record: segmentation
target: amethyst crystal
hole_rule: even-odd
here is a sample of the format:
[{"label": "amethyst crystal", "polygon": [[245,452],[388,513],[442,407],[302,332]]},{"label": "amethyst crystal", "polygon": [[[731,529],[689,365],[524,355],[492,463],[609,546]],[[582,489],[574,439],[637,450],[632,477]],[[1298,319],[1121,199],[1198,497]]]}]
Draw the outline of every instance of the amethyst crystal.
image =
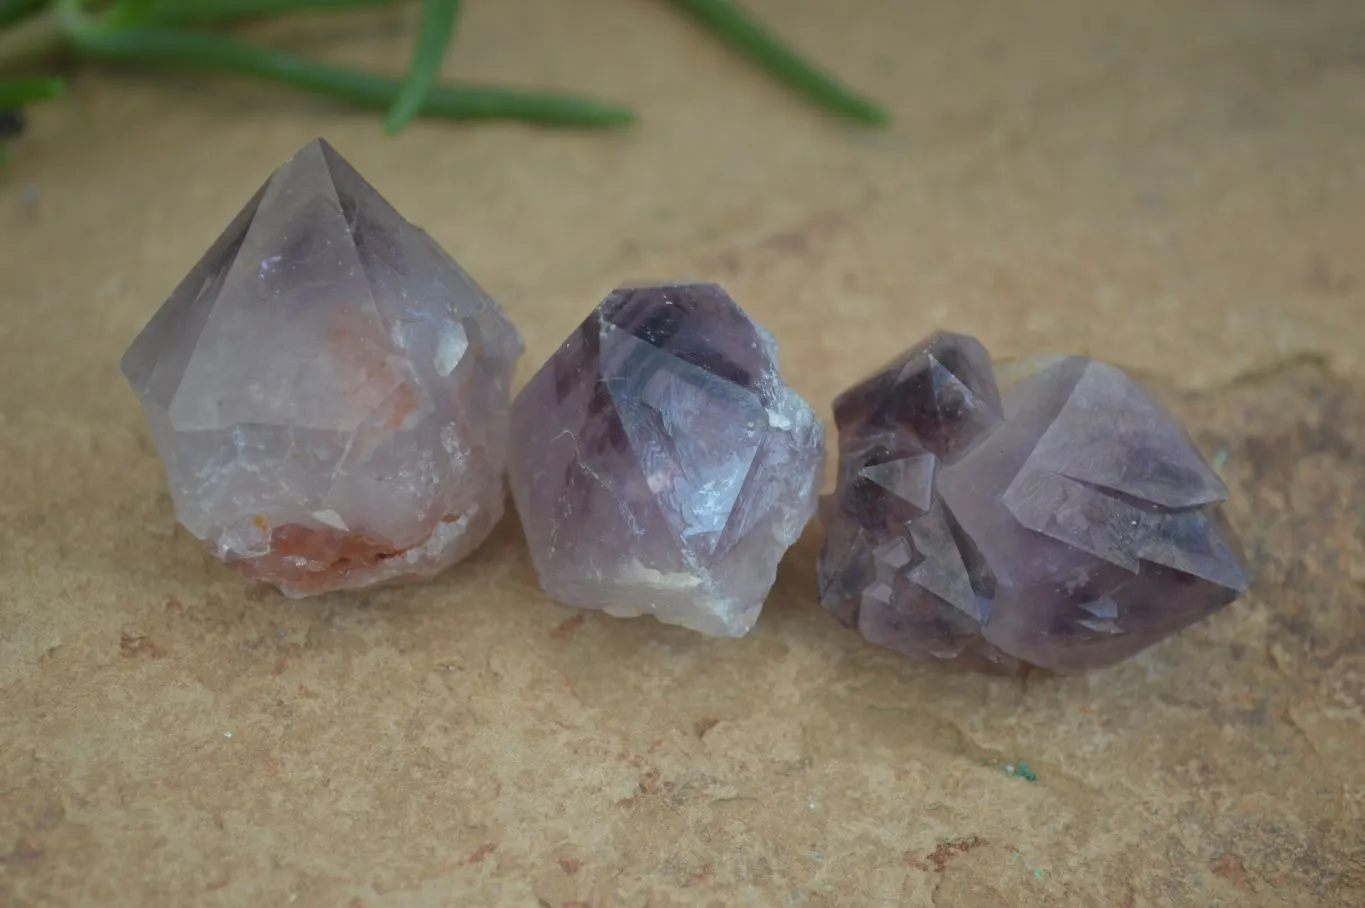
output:
[{"label": "amethyst crystal", "polygon": [[1028,663],[1063,673],[1114,664],[1230,603],[1249,583],[1238,542],[1220,507],[1228,492],[1175,419],[1116,367],[1078,357],[1058,358],[1012,385],[1001,398],[986,349],[970,337],[938,333],[835,400],[840,446],[838,488],[820,507],[827,537],[819,562],[822,605],[838,619],[876,643],[919,657],[1006,668]]},{"label": "amethyst crystal", "polygon": [[740,636],[752,627],[775,577],[777,564],[814,512],[823,462],[823,427],[808,405],[779,378],[773,341],[717,285],[700,283],[624,287],[610,294],[533,377],[512,407],[510,484],[542,585],[558,601],[626,617],[650,613],[662,621],[718,636]]},{"label": "amethyst crystal", "polygon": [[324,141],[309,143],[272,175],[148,324],[123,357],[123,371],[138,394],[164,464],[177,517],[187,529],[238,570],[296,596],[434,574],[467,554],[483,540],[502,514],[509,383],[522,346],[519,334],[499,309],[425,233],[408,223]]}]

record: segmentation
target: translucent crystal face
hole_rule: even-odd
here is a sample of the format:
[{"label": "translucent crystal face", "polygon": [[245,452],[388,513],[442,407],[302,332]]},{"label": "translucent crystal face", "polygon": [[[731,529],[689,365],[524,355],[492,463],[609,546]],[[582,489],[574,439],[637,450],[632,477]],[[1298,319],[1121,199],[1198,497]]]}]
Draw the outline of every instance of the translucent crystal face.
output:
[{"label": "translucent crystal face", "polygon": [[1024,372],[1000,399],[986,350],[973,338],[939,333],[843,395],[835,402],[840,434],[840,485],[821,505],[828,538],[820,558],[821,596],[825,609],[875,642],[915,656],[1011,668],[1025,662],[1058,671],[1076,671],[1114,663],[1227,605],[1247,586],[1239,542],[1219,509],[1227,491],[1174,418],[1117,368],[1077,357],[1054,358]]},{"label": "translucent crystal face", "polygon": [[623,616],[644,614],[714,635],[736,636],[749,631],[774,580],[777,563],[813,514],[823,460],[823,427],[810,409],[778,376],[773,342],[719,287],[711,284],[669,284],[623,288],[607,298],[532,379],[513,405],[510,484],[543,587],[558,600]]},{"label": "translucent crystal face", "polygon": [[497,305],[425,233],[405,221],[331,146],[319,139],[305,147],[273,174],[151,320],[123,357],[123,371],[137,392],[164,464],[177,515],[186,528],[241,571],[296,596],[436,573],[475,548],[502,513],[509,385],[523,343]]}]

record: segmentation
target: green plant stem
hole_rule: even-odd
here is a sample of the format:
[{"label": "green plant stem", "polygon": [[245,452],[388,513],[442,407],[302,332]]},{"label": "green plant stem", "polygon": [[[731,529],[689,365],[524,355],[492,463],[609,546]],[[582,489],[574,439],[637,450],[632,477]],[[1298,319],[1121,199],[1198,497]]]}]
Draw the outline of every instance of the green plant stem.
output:
[{"label": "green plant stem", "polygon": [[883,125],[889,121],[889,115],[880,105],[845,86],[835,77],[819,69],[771,33],[744,9],[730,0],[670,0],[673,4],[711,30],[733,49],[765,69],[774,77],[834,113],[870,125]]},{"label": "green plant stem", "polygon": [[59,77],[25,77],[24,78],[0,79],[0,110],[9,110],[22,107],[33,102],[54,98],[62,94],[64,83]]},{"label": "green plant stem", "polygon": [[164,0],[117,0],[113,7],[107,10],[100,23],[105,27],[118,27],[143,23],[152,10]]},{"label": "green plant stem", "polygon": [[[319,63],[221,35],[154,28],[124,28],[106,31],[95,27],[80,30],[72,37],[77,50],[91,57],[137,64],[165,64],[253,76],[323,95],[355,106],[382,109],[391,105],[399,90],[398,80],[329,64]],[[523,91],[487,87],[435,85],[421,107],[422,114],[454,119],[512,119],[556,125],[613,126],[633,122],[634,114],[629,109],[588,98],[551,92]]]},{"label": "green plant stem", "polygon": [[440,68],[452,39],[462,0],[422,0],[422,11],[410,67],[388,112],[386,128],[390,134],[396,133],[419,112],[432,87],[438,79]]},{"label": "green plant stem", "polygon": [[140,24],[151,25],[178,25],[228,22],[269,17],[312,9],[331,11],[389,5],[400,0],[155,0]]}]

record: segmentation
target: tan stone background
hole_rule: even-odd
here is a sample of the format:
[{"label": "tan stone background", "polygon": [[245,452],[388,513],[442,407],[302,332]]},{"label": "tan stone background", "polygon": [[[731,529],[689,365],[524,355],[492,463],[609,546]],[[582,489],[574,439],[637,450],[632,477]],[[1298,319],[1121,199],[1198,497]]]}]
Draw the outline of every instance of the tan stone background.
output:
[{"label": "tan stone background", "polygon": [[[872,134],[837,123],[791,99],[659,4],[637,0],[475,0],[448,75],[580,89],[638,105],[642,125],[613,135],[429,122],[386,140],[376,119],[253,84],[84,71],[66,100],[43,107],[0,182],[0,905],[110,906],[968,906],[1365,906],[1365,5],[1355,0],[751,1],[773,24],[894,110],[894,129]],[[427,586],[294,603],[237,581],[177,532],[149,438],[115,361],[164,296],[273,167],[317,134],[325,135],[407,215],[427,228],[502,300],[529,340],[523,379],[617,279],[666,275],[718,278],[779,338],[789,379],[820,408],[868,367],[937,326],[978,333],[998,357],[1049,350],[1093,353],[1157,378],[1208,452],[1222,460],[1257,581],[1252,595],[1213,619],[1117,668],[1080,678],[1008,680],[949,674],[872,649],[822,616],[813,595],[817,527],[792,552],[757,630],[740,641],[714,641],[653,623],[575,614],[540,595],[513,519],[469,562]],[[397,69],[405,60],[414,10],[281,23],[268,34],[298,50]],[[1038,773],[1032,784],[1002,769],[1022,759]]]}]

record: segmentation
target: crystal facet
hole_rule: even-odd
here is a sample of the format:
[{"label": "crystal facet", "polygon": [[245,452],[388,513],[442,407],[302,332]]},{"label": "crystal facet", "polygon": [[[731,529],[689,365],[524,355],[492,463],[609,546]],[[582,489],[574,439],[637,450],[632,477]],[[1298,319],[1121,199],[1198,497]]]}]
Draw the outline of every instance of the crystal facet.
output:
[{"label": "crystal facet", "polygon": [[939,333],[843,394],[835,402],[840,448],[838,488],[820,505],[827,538],[820,557],[821,602],[832,615],[870,640],[913,656],[1010,669],[1025,663],[1067,673],[1113,664],[1227,605],[1249,583],[1238,541],[1220,506],[1228,492],[1175,419],[1118,368],[1079,357],[1051,358],[999,394],[988,354],[976,339]]},{"label": "crystal facet", "polygon": [[542,585],[558,601],[623,617],[653,613],[659,620],[718,636],[740,636],[752,627],[775,577],[777,563],[814,513],[823,463],[823,427],[809,407],[778,375],[774,341],[715,284],[683,283],[620,288],[608,296],[534,376],[512,405],[510,484]]},{"label": "crystal facet", "polygon": [[511,376],[523,348],[520,336],[501,310],[425,233],[407,222],[328,144],[318,139],[303,148],[274,173],[154,316],[123,357],[122,370],[138,394],[165,468],[177,517],[188,530],[246,576],[273,584],[291,597],[432,575],[465,556],[485,538],[504,510],[503,480]]}]

